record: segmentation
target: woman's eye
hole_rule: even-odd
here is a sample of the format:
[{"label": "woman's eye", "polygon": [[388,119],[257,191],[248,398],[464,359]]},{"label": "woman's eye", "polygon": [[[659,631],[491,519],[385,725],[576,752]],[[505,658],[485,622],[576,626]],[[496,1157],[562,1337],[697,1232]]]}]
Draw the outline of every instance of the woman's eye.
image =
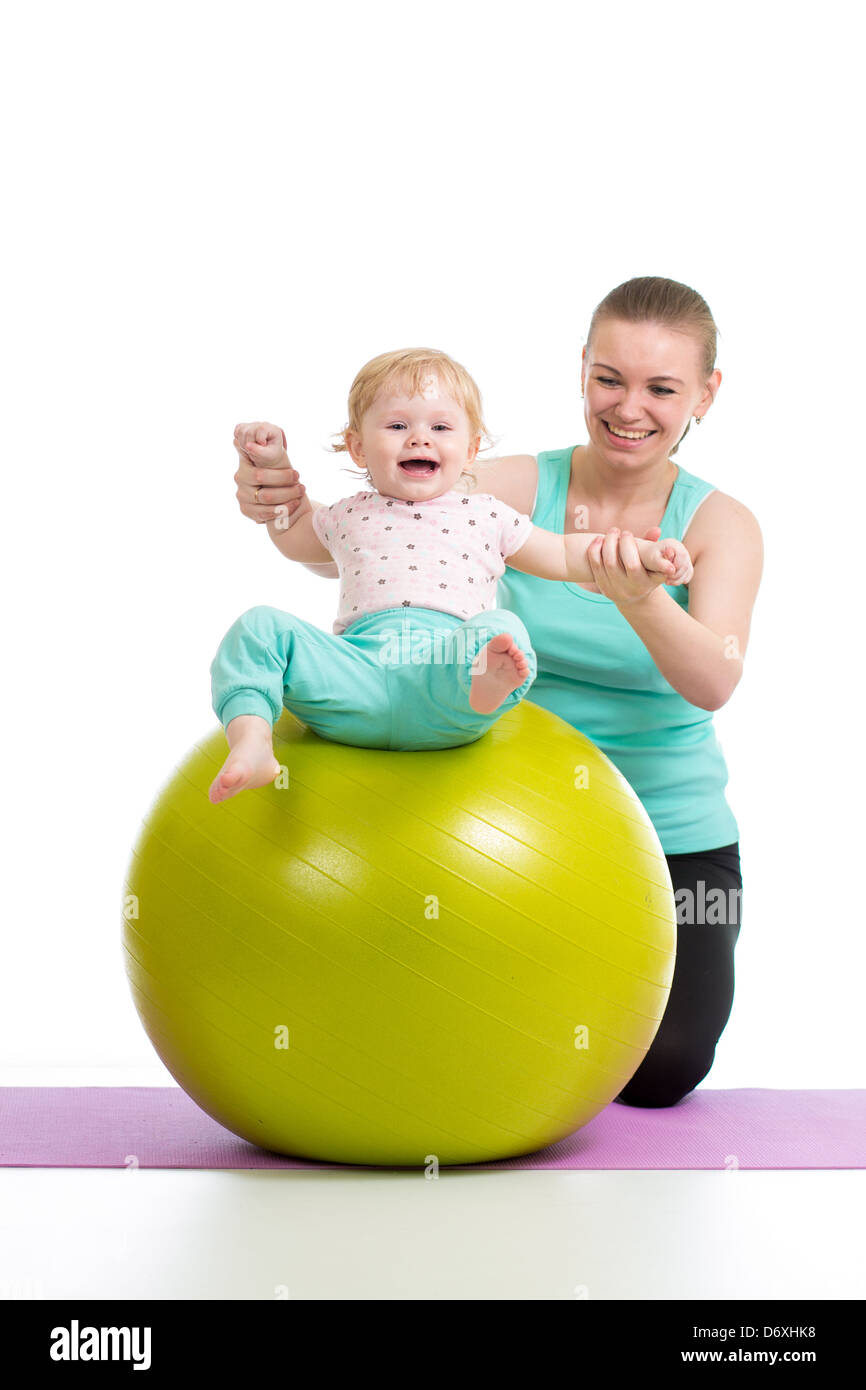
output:
[{"label": "woman's eye", "polygon": [[[619,383],[614,379],[605,377],[596,379],[599,383],[608,386],[616,387]],[[654,386],[650,389],[663,394],[673,394],[672,388],[667,388],[660,386]]]}]

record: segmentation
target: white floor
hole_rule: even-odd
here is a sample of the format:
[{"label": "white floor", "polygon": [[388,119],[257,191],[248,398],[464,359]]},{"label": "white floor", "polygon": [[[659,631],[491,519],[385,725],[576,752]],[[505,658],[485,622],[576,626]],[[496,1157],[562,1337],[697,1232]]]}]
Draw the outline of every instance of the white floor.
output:
[{"label": "white floor", "polygon": [[[459,1300],[662,1299],[862,1299],[866,1294],[863,1262],[866,1173],[859,1171],[448,1172],[431,1181],[418,1172],[270,1172],[0,1168],[0,1298]],[[85,1074],[0,1074],[1,1084],[107,1084]],[[123,1084],[155,1083],[127,1072]]]}]

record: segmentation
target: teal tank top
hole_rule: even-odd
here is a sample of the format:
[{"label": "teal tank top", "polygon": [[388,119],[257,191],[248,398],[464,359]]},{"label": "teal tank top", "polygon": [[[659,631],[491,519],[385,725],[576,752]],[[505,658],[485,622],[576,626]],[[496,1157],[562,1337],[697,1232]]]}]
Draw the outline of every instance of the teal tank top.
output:
[{"label": "teal tank top", "polygon": [[[726,801],[727,767],[714,730],[712,713],[689,703],[662,676],[645,646],[611,600],[572,583],[549,581],[507,567],[497,589],[497,604],[515,612],[525,624],[537,656],[538,672],[526,698],[548,709],[589,737],[621,771],[644,805],[666,854],[694,852],[725,846],[739,840],[738,825]],[[538,455],[538,488],[531,520],[541,528],[563,534],[573,447]],[[661,525],[661,536],[681,540],[699,505],[715,487],[679,466]],[[675,602],[688,612],[688,587],[664,586]]]}]

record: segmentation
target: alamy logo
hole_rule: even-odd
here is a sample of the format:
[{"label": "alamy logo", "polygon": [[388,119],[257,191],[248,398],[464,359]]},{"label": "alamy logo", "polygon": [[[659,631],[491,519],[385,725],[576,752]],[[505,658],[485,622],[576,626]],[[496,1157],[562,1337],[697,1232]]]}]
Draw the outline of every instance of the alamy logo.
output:
[{"label": "alamy logo", "polygon": [[741,919],[742,888],[731,888],[726,892],[721,888],[713,887],[708,892],[705,880],[697,880],[696,891],[686,888],[678,889],[675,894],[676,920],[678,925],[738,925]]},{"label": "alamy logo", "polygon": [[50,1355],[55,1361],[120,1361],[132,1361],[134,1370],[145,1370],[151,1367],[151,1327],[79,1327],[78,1319],[73,1319],[70,1327],[56,1327],[52,1329]]},{"label": "alamy logo", "polygon": [[462,666],[475,656],[475,648],[479,647],[473,669],[483,673],[487,666],[486,642],[481,646],[478,629],[465,628],[428,630],[416,628],[404,621],[399,628],[389,627],[376,634],[380,647],[377,657],[381,665],[455,665]]}]

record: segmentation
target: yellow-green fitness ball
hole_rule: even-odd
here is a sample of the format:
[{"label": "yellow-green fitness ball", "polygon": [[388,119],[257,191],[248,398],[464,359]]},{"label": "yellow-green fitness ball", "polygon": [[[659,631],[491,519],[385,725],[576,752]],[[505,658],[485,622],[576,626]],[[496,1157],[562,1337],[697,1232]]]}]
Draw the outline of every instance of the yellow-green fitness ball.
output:
[{"label": "yellow-green fitness ball", "polygon": [[275,728],[275,753],[286,772],[272,784],[213,806],[206,793],[228,750],[221,727],[202,740],[166,784],[141,828],[128,869],[122,926],[126,970],[141,1021],[163,1063],[190,1097],[225,1128],[263,1148],[306,1159],[376,1165],[465,1164],[527,1154],[563,1138],[588,1122],[617,1096],[645,1057],[665,1010],[674,969],[676,932],[673,891],[666,861],[652,823],[629,784],[595,745],[551,713],[525,700],[475,743],[441,751],[399,752],[347,746],[321,739],[286,711]]}]

